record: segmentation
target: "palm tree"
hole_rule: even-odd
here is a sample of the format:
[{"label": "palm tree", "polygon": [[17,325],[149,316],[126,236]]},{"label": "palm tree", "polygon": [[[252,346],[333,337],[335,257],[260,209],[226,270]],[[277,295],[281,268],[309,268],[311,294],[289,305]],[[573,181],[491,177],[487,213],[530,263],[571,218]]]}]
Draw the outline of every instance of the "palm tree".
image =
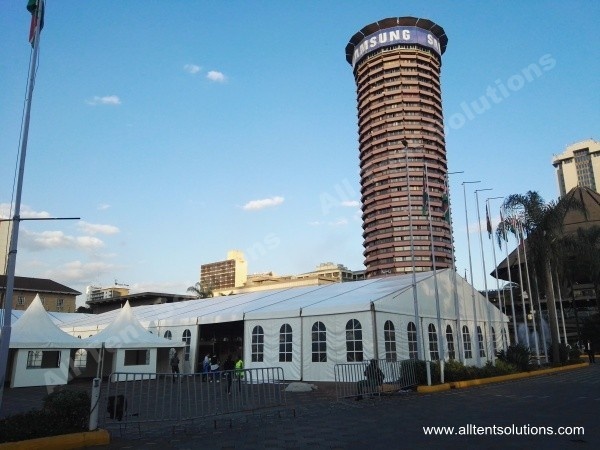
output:
[{"label": "palm tree", "polygon": [[204,299],[205,298],[212,298],[213,296],[212,286],[204,286],[201,282],[197,282],[194,286],[191,286],[187,288],[187,292],[189,292],[193,294],[198,298]]},{"label": "palm tree", "polygon": [[[555,363],[559,363],[559,334],[555,298],[552,283],[552,266],[556,266],[560,256],[560,247],[559,243],[562,237],[564,219],[568,211],[582,208],[574,197],[564,197],[556,201],[545,203],[542,197],[535,191],[528,191],[525,195],[514,194],[507,197],[503,205],[509,216],[518,220],[522,227],[536,272],[540,275],[545,291],[552,345],[552,359]],[[515,222],[508,222],[513,227]]]}]

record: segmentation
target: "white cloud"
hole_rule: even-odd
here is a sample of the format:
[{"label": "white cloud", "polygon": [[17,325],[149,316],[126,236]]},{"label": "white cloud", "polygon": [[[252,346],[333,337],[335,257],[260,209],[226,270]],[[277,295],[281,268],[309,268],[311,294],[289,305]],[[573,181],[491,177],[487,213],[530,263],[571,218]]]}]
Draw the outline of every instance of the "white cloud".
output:
[{"label": "white cloud", "polygon": [[120,231],[118,227],[112,225],[98,224],[92,224],[84,221],[80,221],[77,225],[82,232],[94,235],[95,234],[102,234],[111,235],[119,233]]},{"label": "white cloud", "polygon": [[99,205],[98,205],[97,209],[100,210],[106,210],[110,208],[112,206],[108,204],[101,204]]},{"label": "white cloud", "polygon": [[113,264],[110,264],[102,262],[90,262],[84,263],[80,261],[76,260],[50,270],[47,272],[46,276],[51,279],[64,280],[67,282],[71,282],[75,281],[84,282],[91,284],[90,280],[97,279],[103,275],[112,274],[119,268]]},{"label": "white cloud", "polygon": [[258,210],[279,205],[284,202],[284,198],[279,196],[269,198],[265,199],[253,200],[246,203],[243,207],[244,210]]},{"label": "white cloud", "polygon": [[348,220],[345,218],[338,218],[337,220],[331,221],[322,222],[320,221],[314,221],[307,223],[311,226],[323,226],[338,227],[345,226],[348,224]]},{"label": "white cloud", "polygon": [[209,71],[206,76],[206,78],[214,82],[221,82],[221,83],[226,81],[226,78],[224,74],[220,72],[216,71]]},{"label": "white cloud", "polygon": [[94,106],[99,105],[112,105],[112,106],[121,104],[121,101],[119,97],[115,95],[110,95],[108,96],[99,97],[101,96],[95,96],[90,100],[85,101],[90,105]]},{"label": "white cloud", "polygon": [[[45,211],[36,211],[32,209],[26,205],[22,205],[20,210],[20,214],[21,218],[47,218],[51,217],[49,213]],[[11,218],[11,215],[14,215],[14,211],[15,210],[11,211],[11,203],[0,203],[0,217],[5,218]]]},{"label": "white cloud", "polygon": [[341,204],[342,206],[347,207],[356,207],[360,206],[360,202],[355,200],[348,200],[346,201],[342,201]]},{"label": "white cloud", "polygon": [[185,64],[183,68],[185,71],[191,74],[196,74],[201,71],[201,67],[197,65],[193,64]]},{"label": "white cloud", "polygon": [[39,233],[26,230],[21,230],[20,237],[23,247],[33,251],[51,249],[64,249],[93,250],[101,248],[105,245],[102,240],[91,236],[79,236],[77,237],[65,235],[62,231],[46,231]]}]

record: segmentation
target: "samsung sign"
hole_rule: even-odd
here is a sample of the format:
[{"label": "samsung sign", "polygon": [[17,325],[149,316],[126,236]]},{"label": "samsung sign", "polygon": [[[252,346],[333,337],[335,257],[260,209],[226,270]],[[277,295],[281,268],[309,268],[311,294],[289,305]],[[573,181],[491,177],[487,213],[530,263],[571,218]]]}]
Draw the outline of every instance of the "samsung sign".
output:
[{"label": "samsung sign", "polygon": [[441,55],[441,47],[438,39],[432,34],[426,30],[416,27],[399,27],[401,26],[384,29],[372,34],[363,39],[358,46],[355,47],[352,63],[353,67],[364,55],[382,47],[398,44],[418,44],[433,49],[439,55]]}]

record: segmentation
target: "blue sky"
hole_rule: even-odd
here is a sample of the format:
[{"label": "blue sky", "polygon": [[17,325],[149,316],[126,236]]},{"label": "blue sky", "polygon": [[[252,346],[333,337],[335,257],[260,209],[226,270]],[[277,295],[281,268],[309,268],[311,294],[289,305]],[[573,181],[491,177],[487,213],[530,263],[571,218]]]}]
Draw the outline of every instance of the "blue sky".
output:
[{"label": "blue sky", "polygon": [[[573,142],[598,137],[600,53],[597,38],[600,3],[588,1],[479,2],[413,1],[119,1],[48,0],[34,95],[22,203],[22,217],[81,217],[81,221],[22,222],[16,275],[50,278],[83,292],[88,284],[126,283],[135,291],[182,293],[198,280],[200,264],[224,259],[229,248],[245,251],[251,273],[271,270],[283,275],[307,272],[327,260],[358,270],[363,268],[355,84],[344,51],[349,38],[367,24],[387,17],[410,16],[429,18],[443,27],[450,39],[441,70],[449,171],[465,171],[450,177],[457,265],[461,275],[468,267],[467,228],[470,232],[475,286],[484,288],[473,184],[467,187],[468,228],[461,181],[481,180],[477,187],[494,189],[479,193],[482,220],[486,198],[536,190],[548,201],[558,195],[551,158]],[[26,0],[0,0],[0,206],[3,217],[9,214],[30,53]],[[490,241],[483,237],[487,272],[493,267]],[[491,200],[492,217],[497,221],[501,200]],[[495,281],[488,277],[488,287],[495,288]]]}]

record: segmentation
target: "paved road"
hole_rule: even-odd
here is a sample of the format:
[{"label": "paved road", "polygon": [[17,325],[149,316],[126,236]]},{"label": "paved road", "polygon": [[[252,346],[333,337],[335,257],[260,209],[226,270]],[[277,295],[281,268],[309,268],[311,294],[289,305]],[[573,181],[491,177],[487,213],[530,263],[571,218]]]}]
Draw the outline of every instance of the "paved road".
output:
[{"label": "paved road", "polygon": [[[288,393],[288,408],[281,411],[237,418],[231,423],[221,419],[216,425],[211,421],[200,422],[176,429],[157,426],[140,434],[135,430],[129,430],[121,436],[114,434],[110,446],[97,448],[114,449],[264,449],[296,448],[331,449],[380,449],[413,448],[424,445],[436,449],[461,449],[472,447],[495,449],[520,448],[566,449],[571,448],[600,448],[599,416],[600,412],[600,363],[581,369],[516,381],[426,395],[413,393],[360,401],[336,402],[331,392]],[[423,426],[453,427],[484,426],[494,427],[526,427],[525,435],[475,435],[424,435]],[[555,432],[561,427],[584,427],[584,434],[565,436],[532,435],[535,427],[552,427]]]}]

